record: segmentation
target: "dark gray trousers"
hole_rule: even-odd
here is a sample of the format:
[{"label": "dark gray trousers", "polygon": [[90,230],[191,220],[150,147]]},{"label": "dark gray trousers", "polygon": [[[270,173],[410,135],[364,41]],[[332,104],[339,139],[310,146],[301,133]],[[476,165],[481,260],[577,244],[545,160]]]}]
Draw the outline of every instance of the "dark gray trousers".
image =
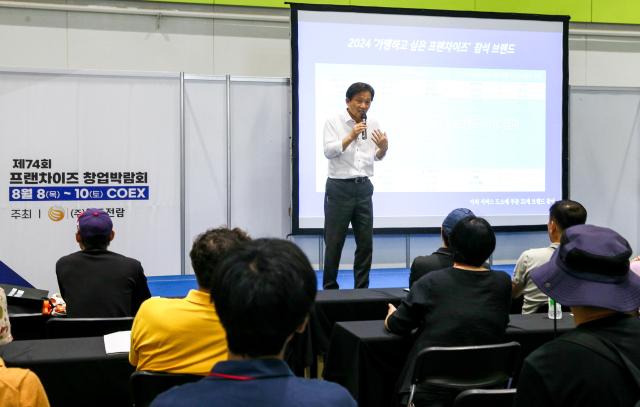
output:
[{"label": "dark gray trousers", "polygon": [[328,178],[326,184],[324,206],[324,241],[326,246],[324,259],[323,284],[324,289],[338,289],[337,276],[338,268],[349,224],[351,223],[356,244],[354,263],[354,274],[355,288],[368,288],[369,282],[369,275],[372,259],[373,225],[373,212],[372,203],[373,185],[368,178],[349,179],[345,180]]}]

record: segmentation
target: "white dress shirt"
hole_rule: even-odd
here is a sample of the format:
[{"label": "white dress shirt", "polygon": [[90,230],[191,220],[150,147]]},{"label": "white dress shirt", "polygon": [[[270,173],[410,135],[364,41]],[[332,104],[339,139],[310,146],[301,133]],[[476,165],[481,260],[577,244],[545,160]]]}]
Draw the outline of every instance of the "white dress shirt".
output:
[{"label": "white dress shirt", "polygon": [[342,147],[342,139],[351,132],[356,123],[346,110],[341,113],[336,115],[328,119],[325,124],[324,131],[324,154],[329,160],[328,174],[329,178],[346,179],[360,177],[369,177],[373,176],[373,162],[378,159],[376,156],[377,147],[371,138],[374,129],[380,129],[379,124],[375,119],[367,118],[367,139],[363,141],[361,133],[343,152]]}]

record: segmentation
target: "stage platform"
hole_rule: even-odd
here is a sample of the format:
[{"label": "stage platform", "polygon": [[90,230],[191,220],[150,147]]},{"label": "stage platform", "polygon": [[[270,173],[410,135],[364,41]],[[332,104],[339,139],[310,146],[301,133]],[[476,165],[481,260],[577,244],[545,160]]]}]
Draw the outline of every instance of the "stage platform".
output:
[{"label": "stage platform", "polygon": [[[153,296],[170,297],[184,297],[190,289],[196,288],[197,284],[194,275],[172,275],[170,276],[155,276],[147,277],[150,290]],[[409,269],[403,268],[388,268],[384,269],[372,269],[370,273],[370,288],[385,288],[408,287]],[[341,288],[353,288],[354,283],[352,270],[340,270],[338,274],[338,283]],[[503,265],[494,265],[493,269],[505,272],[511,275],[513,271],[514,264],[505,264]],[[322,272],[317,270],[318,285],[318,289],[322,290]]]}]

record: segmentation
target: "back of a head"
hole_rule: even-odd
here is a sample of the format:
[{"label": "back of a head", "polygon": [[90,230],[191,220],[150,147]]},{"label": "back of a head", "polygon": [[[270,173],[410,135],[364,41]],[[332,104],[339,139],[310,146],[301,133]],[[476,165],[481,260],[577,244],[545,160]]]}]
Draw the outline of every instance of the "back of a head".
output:
[{"label": "back of a head", "polygon": [[561,200],[555,202],[549,209],[550,219],[554,220],[557,225],[562,231],[572,226],[586,223],[587,217],[587,211],[580,203],[570,200]]},{"label": "back of a head", "polygon": [[490,225],[484,218],[476,217],[468,217],[459,221],[453,229],[449,237],[450,246],[453,253],[454,262],[477,267],[481,266],[489,257],[493,253],[496,243],[495,235]]},{"label": "back of a head", "polygon": [[210,283],[211,277],[214,271],[227,254],[242,243],[250,240],[249,236],[246,232],[239,228],[229,229],[225,227],[218,227],[220,228],[210,229],[196,237],[192,246],[190,253],[191,262],[199,286],[203,288],[208,288]]},{"label": "back of a head", "polygon": [[445,246],[449,247],[449,236],[451,232],[457,223],[461,220],[468,217],[474,217],[475,215],[470,209],[466,208],[456,208],[447,215],[443,221],[441,228],[441,235],[443,242]]},{"label": "back of a head", "polygon": [[259,239],[243,244],[232,252],[223,260],[211,281],[211,293],[218,314],[227,334],[229,352],[254,358],[279,354],[288,338],[305,320],[315,299],[317,288],[316,276],[305,254],[294,244],[286,240],[274,239]]},{"label": "back of a head", "polygon": [[104,210],[96,208],[89,208],[81,213],[77,218],[78,232],[85,250],[99,249],[103,250],[107,248],[111,240],[111,234],[113,230],[113,224],[109,216]]}]

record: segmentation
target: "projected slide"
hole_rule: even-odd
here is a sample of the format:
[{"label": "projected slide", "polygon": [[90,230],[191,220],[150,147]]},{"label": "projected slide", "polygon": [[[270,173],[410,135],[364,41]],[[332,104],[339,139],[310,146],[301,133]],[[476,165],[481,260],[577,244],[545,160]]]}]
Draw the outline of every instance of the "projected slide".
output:
[{"label": "projected slide", "polygon": [[385,158],[374,165],[374,227],[395,229],[439,227],[444,216],[455,207],[468,207],[497,226],[522,226],[546,224],[549,204],[563,197],[563,133],[564,44],[564,21],[503,18],[485,18],[305,10],[294,9],[297,36],[293,39],[295,96],[294,110],[298,125],[294,132],[296,163],[294,185],[295,232],[321,229],[323,225],[323,201],[328,162],[323,153],[323,130],[326,119],[345,109],[345,91],[351,83],[360,81],[372,84],[376,93],[367,116],[376,118],[389,140],[389,149]]}]

